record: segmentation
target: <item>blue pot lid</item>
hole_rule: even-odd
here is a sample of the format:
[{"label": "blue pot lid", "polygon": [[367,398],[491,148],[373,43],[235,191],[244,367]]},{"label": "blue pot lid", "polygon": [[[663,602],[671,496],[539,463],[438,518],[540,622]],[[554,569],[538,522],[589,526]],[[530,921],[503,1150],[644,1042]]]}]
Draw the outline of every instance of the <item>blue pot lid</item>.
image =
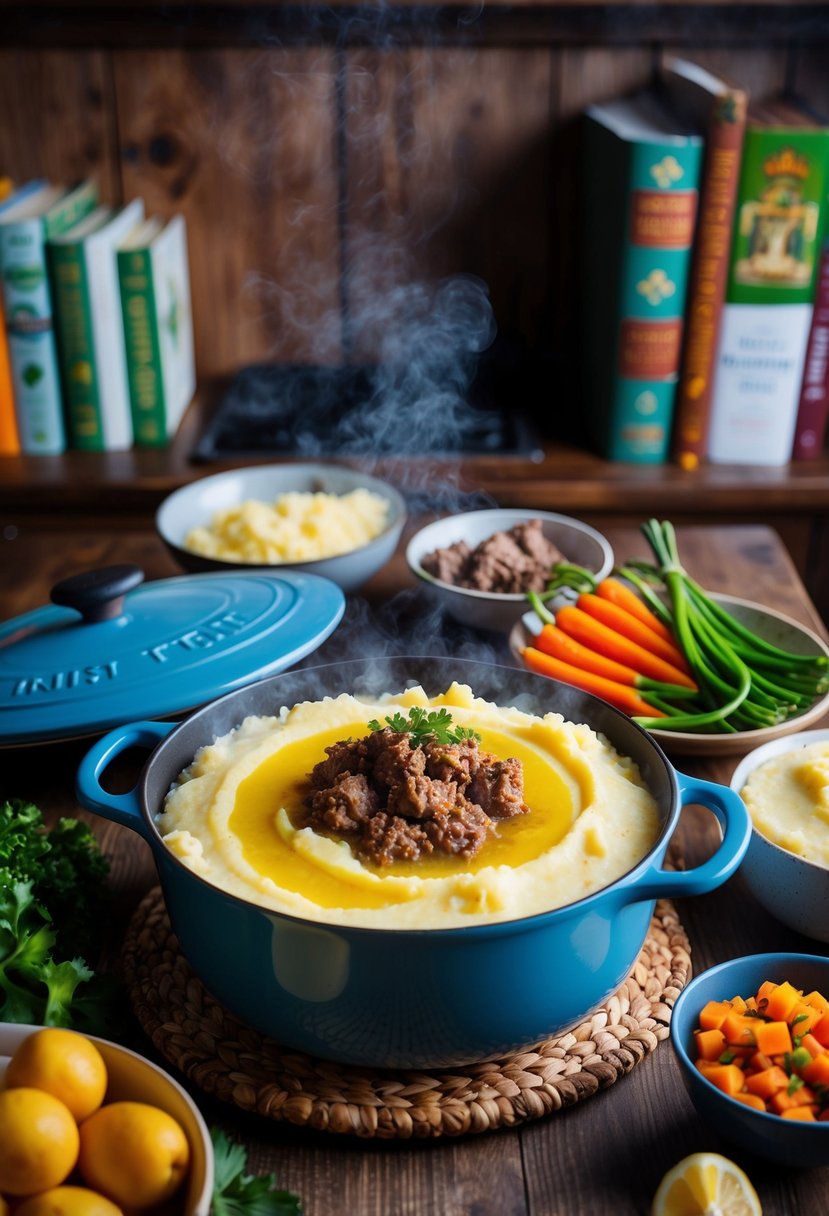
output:
[{"label": "blue pot lid", "polygon": [[315,650],[333,631],[344,613],[345,597],[338,585],[320,576],[292,572],[228,572],[183,576],[144,583],[142,570],[134,566],[115,566],[82,574],[55,585],[51,604],[0,624],[0,746],[60,740],[94,734],[131,721],[186,712],[225,693],[285,669]]}]

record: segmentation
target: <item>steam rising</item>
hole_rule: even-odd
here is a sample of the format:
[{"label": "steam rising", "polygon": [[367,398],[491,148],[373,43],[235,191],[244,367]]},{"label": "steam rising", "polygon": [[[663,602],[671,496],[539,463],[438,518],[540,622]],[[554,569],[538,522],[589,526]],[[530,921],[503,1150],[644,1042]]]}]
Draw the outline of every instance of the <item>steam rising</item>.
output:
[{"label": "steam rising", "polygon": [[432,606],[422,588],[407,588],[380,604],[370,605],[361,597],[349,597],[345,616],[337,629],[322,647],[305,661],[305,667],[355,658],[387,659],[402,655],[440,657],[512,664],[505,639],[500,635],[474,634],[453,623],[440,609]]},{"label": "steam rising", "polygon": [[[377,362],[368,369],[368,393],[365,402],[329,404],[330,431],[323,446],[348,455],[454,453],[475,442],[482,430],[497,430],[498,415],[469,407],[469,393],[479,354],[493,341],[495,325],[485,286],[472,278],[455,277],[436,284],[416,283],[392,286],[385,292],[353,292],[358,304],[349,321],[353,331],[364,340],[368,334],[376,338]],[[320,436],[298,419],[295,436],[299,454],[312,457],[320,453]]]},{"label": "steam rising", "polygon": [[[254,126],[276,144],[295,151],[290,183],[251,180],[252,188],[281,191],[280,245],[273,272],[258,266],[247,277],[244,293],[272,318],[274,375],[250,384],[249,412],[288,432],[291,454],[305,459],[359,457],[362,466],[395,483],[406,497],[410,511],[452,512],[496,505],[488,494],[461,486],[457,455],[470,450],[497,453],[502,445],[504,418],[488,399],[474,399],[473,387],[483,354],[491,348],[498,330],[487,283],[471,274],[432,274],[428,268],[451,265],[435,240],[448,225],[462,227],[462,210],[474,200],[475,186],[461,174],[463,133],[440,121],[441,89],[455,84],[435,70],[423,11],[418,15],[418,56],[406,56],[406,11],[381,1],[371,8],[320,10],[320,34],[337,29],[330,52],[269,56],[269,64],[295,65],[298,70],[279,74],[277,95],[286,107],[261,114]],[[404,591],[377,609],[351,597],[342,625],[304,667],[360,656],[381,659],[396,655],[441,655],[509,663],[504,642],[465,632],[431,606],[421,589]],[[479,10],[473,6],[458,19],[465,28],[464,71],[474,74],[475,49],[468,44]],[[298,352],[310,375],[278,376],[285,367],[284,351]],[[332,111],[335,117],[331,143],[319,147],[309,137]],[[324,214],[332,153],[336,159],[336,189]],[[336,259],[328,242],[313,244],[323,225],[336,239]],[[271,423],[275,396],[281,394],[285,422]],[[318,120],[304,128],[298,116],[303,107]],[[439,466],[408,459],[429,454],[441,457]],[[255,163],[269,164],[263,148]],[[367,49],[345,55],[345,46]]]},{"label": "steam rising", "polygon": [[[250,412],[267,418],[277,404],[280,417],[290,421],[292,453],[310,459],[327,456],[452,455],[473,449],[497,453],[503,429],[502,414],[484,402],[471,402],[471,390],[481,356],[495,338],[496,325],[486,285],[474,276],[457,275],[433,282],[398,282],[399,258],[385,259],[375,238],[370,256],[358,260],[348,283],[347,348],[372,351],[372,362],[347,362],[339,368],[321,366],[317,372],[274,368],[275,375],[246,383]],[[315,356],[321,358],[343,317],[329,313],[316,318],[308,330]],[[286,297],[291,323],[296,326],[310,307]]]},{"label": "steam rising", "polygon": [[469,684],[476,694],[501,705],[512,705],[531,713],[545,712],[552,707],[546,695],[550,683],[516,666],[504,635],[475,633],[464,629],[432,607],[420,589],[407,589],[379,606],[370,605],[360,597],[350,597],[342,624],[320,648],[279,680],[281,696],[286,696],[285,705],[293,704],[291,698],[317,700],[343,692],[373,696],[383,692],[396,692],[420,682],[430,695],[445,691],[454,680]]},{"label": "steam rising", "polygon": [[[342,377],[320,378],[311,401],[308,383],[278,382],[291,427],[290,446],[275,443],[269,450],[307,458],[435,455],[446,459],[467,451],[497,453],[503,445],[504,418],[491,401],[471,393],[481,354],[493,344],[497,328],[487,284],[473,275],[434,273],[457,259],[457,243],[452,240],[447,264],[446,231],[474,200],[477,186],[461,172],[463,131],[439,120],[441,90],[453,86],[429,53],[429,17],[423,10],[414,15],[382,1],[356,9],[302,8],[303,30],[321,37],[325,50],[282,50],[269,38],[268,69],[276,78],[274,93],[251,94],[252,127],[281,151],[279,163],[290,164],[289,180],[257,180],[250,170],[270,163],[265,148],[240,150],[246,161],[239,167],[254,189],[278,191],[281,220],[275,266],[251,269],[243,286],[247,304],[254,302],[274,336],[274,362],[285,366],[285,359],[312,367],[364,370],[358,401],[345,399]],[[477,53],[470,41],[479,10],[472,6],[457,18],[464,31],[463,71],[474,74]],[[264,380],[250,408],[265,419],[277,389]],[[224,140],[221,153],[235,171],[234,147]],[[439,476],[442,490],[456,478],[449,467]],[[329,118],[332,122],[331,141],[317,138]],[[407,55],[415,28],[418,55]]]}]

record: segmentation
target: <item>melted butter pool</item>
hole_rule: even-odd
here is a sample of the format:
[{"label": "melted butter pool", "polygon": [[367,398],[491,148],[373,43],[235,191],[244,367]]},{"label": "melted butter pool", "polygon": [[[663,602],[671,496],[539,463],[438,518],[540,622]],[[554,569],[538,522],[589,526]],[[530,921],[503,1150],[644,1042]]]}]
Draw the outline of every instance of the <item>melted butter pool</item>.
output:
[{"label": "melted butter pool", "polygon": [[[301,894],[321,907],[384,907],[416,896],[402,892],[400,882],[393,893],[383,889],[382,883],[366,882],[339,871],[335,873],[291,846],[276,829],[276,813],[283,807],[294,825],[301,823],[302,801],[309,791],[308,775],[316,763],[325,758],[324,748],[345,737],[357,738],[369,733],[367,723],[358,721],[345,727],[341,725],[281,748],[239,785],[228,827],[241,844],[245,862],[256,872],[286,890]],[[557,732],[540,722],[509,735],[479,727],[483,748],[502,760],[513,756],[522,762],[524,773],[524,798],[531,811],[507,820],[496,820],[497,829],[474,858],[468,859],[442,854],[381,867],[363,864],[364,870],[379,877],[437,879],[478,872],[488,866],[521,866],[546,852],[562,839],[592,797],[592,778],[586,763],[571,753]]]}]

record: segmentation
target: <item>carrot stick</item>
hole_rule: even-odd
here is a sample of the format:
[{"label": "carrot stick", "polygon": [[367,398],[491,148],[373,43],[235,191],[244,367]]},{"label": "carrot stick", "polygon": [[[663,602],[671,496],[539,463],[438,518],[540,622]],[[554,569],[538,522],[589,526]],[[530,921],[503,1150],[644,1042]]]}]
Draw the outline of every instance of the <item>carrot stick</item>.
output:
[{"label": "carrot stick", "polygon": [[571,665],[532,647],[525,647],[521,652],[524,662],[533,671],[576,687],[600,697],[631,716],[667,717],[663,712],[648,705],[629,685],[621,684]]},{"label": "carrot stick", "polygon": [[607,657],[631,667],[639,672],[656,680],[696,689],[696,684],[684,671],[667,662],[656,654],[607,626],[577,606],[567,605],[556,612],[556,622],[567,634],[591,649],[597,650]]},{"label": "carrot stick", "polygon": [[574,666],[619,683],[635,687],[639,674],[631,667],[615,661],[584,645],[556,626],[547,624],[535,638],[535,647],[550,656]]},{"label": "carrot stick", "polygon": [[676,645],[672,631],[651,610],[634,590],[617,578],[609,576],[598,583],[595,589],[597,595],[630,613],[664,640]]},{"label": "carrot stick", "polygon": [[626,611],[609,601],[591,593],[583,593],[577,598],[576,605],[612,630],[623,635],[688,675],[691,671],[687,660],[675,642],[664,640]]},{"label": "carrot stick", "polygon": [[669,700],[685,700],[694,696],[697,690],[687,686],[659,681],[638,672],[629,666],[618,662],[582,644],[554,624],[547,624],[534,639],[535,648],[563,662],[621,684],[626,684],[639,690],[643,696],[651,695]]}]

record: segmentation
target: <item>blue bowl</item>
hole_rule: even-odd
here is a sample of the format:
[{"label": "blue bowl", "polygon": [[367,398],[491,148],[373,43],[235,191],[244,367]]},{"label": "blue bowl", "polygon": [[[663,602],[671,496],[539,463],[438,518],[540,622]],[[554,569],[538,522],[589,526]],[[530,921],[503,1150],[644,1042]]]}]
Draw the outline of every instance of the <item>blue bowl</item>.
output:
[{"label": "blue bowl", "polygon": [[709,1000],[720,1000],[751,995],[764,981],[789,982],[805,992],[816,990],[829,994],[829,958],[799,953],[766,953],[734,959],[708,969],[688,983],[674,1005],[670,1033],[686,1087],[698,1112],[709,1128],[753,1155],[794,1167],[815,1167],[829,1164],[829,1122],[805,1123],[791,1121],[753,1109],[729,1097],[704,1077],[695,1065],[694,1032],[701,1010]]}]

